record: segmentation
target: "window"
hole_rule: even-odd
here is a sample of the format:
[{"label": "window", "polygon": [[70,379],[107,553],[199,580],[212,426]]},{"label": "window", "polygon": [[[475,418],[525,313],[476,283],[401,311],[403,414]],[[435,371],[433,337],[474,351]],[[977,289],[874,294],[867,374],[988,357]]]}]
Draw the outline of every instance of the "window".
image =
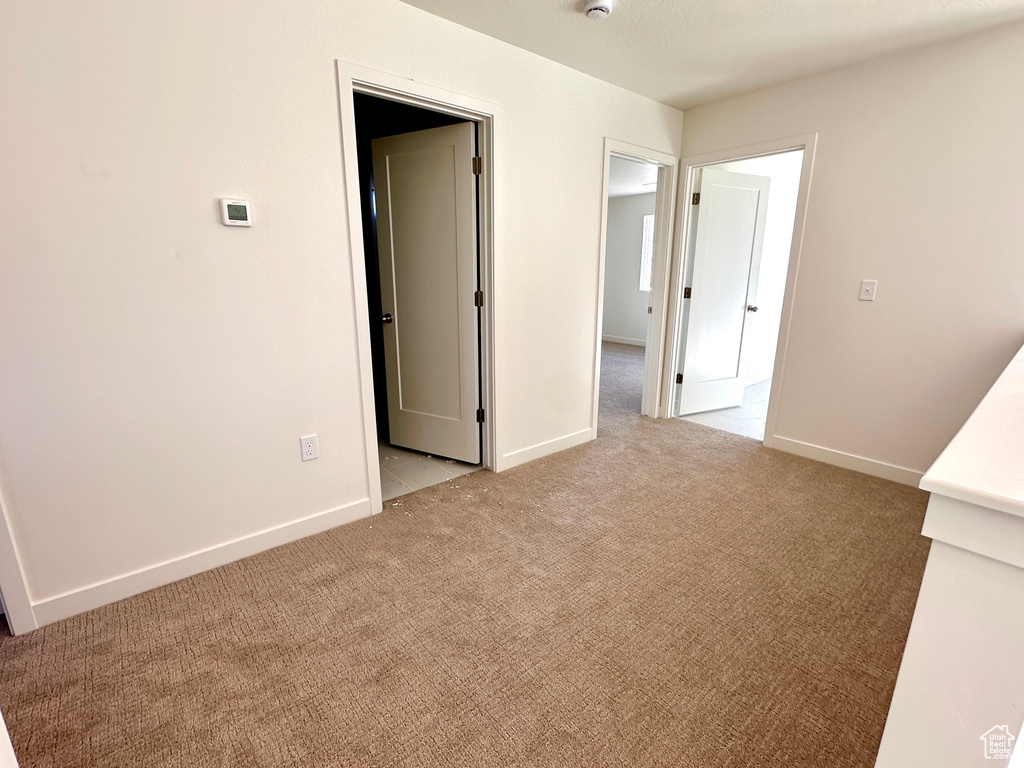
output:
[{"label": "window", "polygon": [[640,268],[639,283],[639,290],[643,292],[647,292],[651,291],[651,278],[655,215],[645,215],[643,218],[643,230],[642,234]]}]

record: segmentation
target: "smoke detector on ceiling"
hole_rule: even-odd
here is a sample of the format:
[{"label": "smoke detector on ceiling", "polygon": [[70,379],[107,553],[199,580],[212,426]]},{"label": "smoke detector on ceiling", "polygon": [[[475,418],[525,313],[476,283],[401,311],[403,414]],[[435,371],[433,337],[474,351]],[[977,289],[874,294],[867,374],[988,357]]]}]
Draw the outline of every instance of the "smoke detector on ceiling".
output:
[{"label": "smoke detector on ceiling", "polygon": [[584,10],[589,19],[599,20],[607,18],[612,13],[613,7],[613,0],[588,0],[585,5]]}]

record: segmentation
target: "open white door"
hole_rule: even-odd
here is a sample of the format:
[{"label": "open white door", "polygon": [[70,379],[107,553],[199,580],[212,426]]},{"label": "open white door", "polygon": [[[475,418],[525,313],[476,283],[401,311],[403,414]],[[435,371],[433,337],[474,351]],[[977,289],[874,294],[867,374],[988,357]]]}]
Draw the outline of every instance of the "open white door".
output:
[{"label": "open white door", "polygon": [[744,335],[748,312],[756,311],[757,281],[768,200],[770,178],[704,168],[701,174],[699,208],[693,257],[693,268],[689,309],[682,361],[678,416],[742,405],[745,374],[742,369]]},{"label": "open white door", "polygon": [[477,286],[476,185],[473,172],[474,136],[472,123],[460,124],[378,139],[372,142],[384,339],[391,444],[472,463],[480,462],[478,315],[475,297]]}]

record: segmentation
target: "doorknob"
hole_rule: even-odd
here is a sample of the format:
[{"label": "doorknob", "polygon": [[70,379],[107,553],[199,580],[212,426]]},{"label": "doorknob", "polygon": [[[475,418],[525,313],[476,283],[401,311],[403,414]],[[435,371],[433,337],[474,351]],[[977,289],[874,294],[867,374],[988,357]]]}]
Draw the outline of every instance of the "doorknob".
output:
[{"label": "doorknob", "polygon": [[382,323],[387,324],[391,324],[393,320],[391,313],[386,313],[381,316]]},{"label": "doorknob", "polygon": [[746,309],[747,309],[748,312],[757,312],[758,310],[758,306],[748,305]]}]

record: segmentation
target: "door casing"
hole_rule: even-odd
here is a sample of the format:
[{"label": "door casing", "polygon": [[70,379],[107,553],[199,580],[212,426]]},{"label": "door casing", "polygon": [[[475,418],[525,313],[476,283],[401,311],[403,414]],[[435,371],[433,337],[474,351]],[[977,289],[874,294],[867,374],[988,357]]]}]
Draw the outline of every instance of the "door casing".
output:
[{"label": "door casing", "polygon": [[484,298],[480,314],[480,356],[481,406],[485,412],[482,434],[481,466],[496,471],[502,470],[496,448],[496,436],[499,425],[496,409],[494,297],[495,293],[494,260],[494,215],[495,165],[493,160],[496,127],[501,121],[500,109],[497,105],[414,80],[360,66],[338,59],[336,63],[341,130],[342,163],[344,168],[349,245],[353,282],[359,370],[367,476],[372,509],[377,513],[383,508],[377,440],[365,266],[363,255],[362,213],[358,173],[356,129],[352,94],[361,93],[458,117],[477,123],[477,152],[482,164],[478,190],[479,279]]},{"label": "door casing", "polygon": [[798,283],[799,269],[818,134],[813,133],[683,158],[677,216],[680,225],[677,229],[673,253],[669,312],[670,328],[658,415],[670,418],[674,400],[675,372],[679,370],[679,352],[684,320],[684,280],[689,271],[694,224],[690,202],[696,187],[696,170],[706,166],[803,149],[804,151],[785,291],[766,422],[764,444],[773,448],[778,442],[776,432],[779,398],[784,383],[786,358],[792,319],[792,309]]},{"label": "door casing", "polygon": [[672,250],[672,240],[676,211],[676,192],[678,184],[678,159],[671,155],[606,137],[604,151],[604,167],[597,295],[595,362],[591,430],[597,436],[603,318],[609,181],[612,156],[659,166],[655,211],[655,231],[651,275],[651,314],[645,348],[645,367],[641,413],[653,417],[657,415],[661,405],[659,383],[663,377],[665,361],[664,353],[668,330],[667,323],[668,292]]}]

